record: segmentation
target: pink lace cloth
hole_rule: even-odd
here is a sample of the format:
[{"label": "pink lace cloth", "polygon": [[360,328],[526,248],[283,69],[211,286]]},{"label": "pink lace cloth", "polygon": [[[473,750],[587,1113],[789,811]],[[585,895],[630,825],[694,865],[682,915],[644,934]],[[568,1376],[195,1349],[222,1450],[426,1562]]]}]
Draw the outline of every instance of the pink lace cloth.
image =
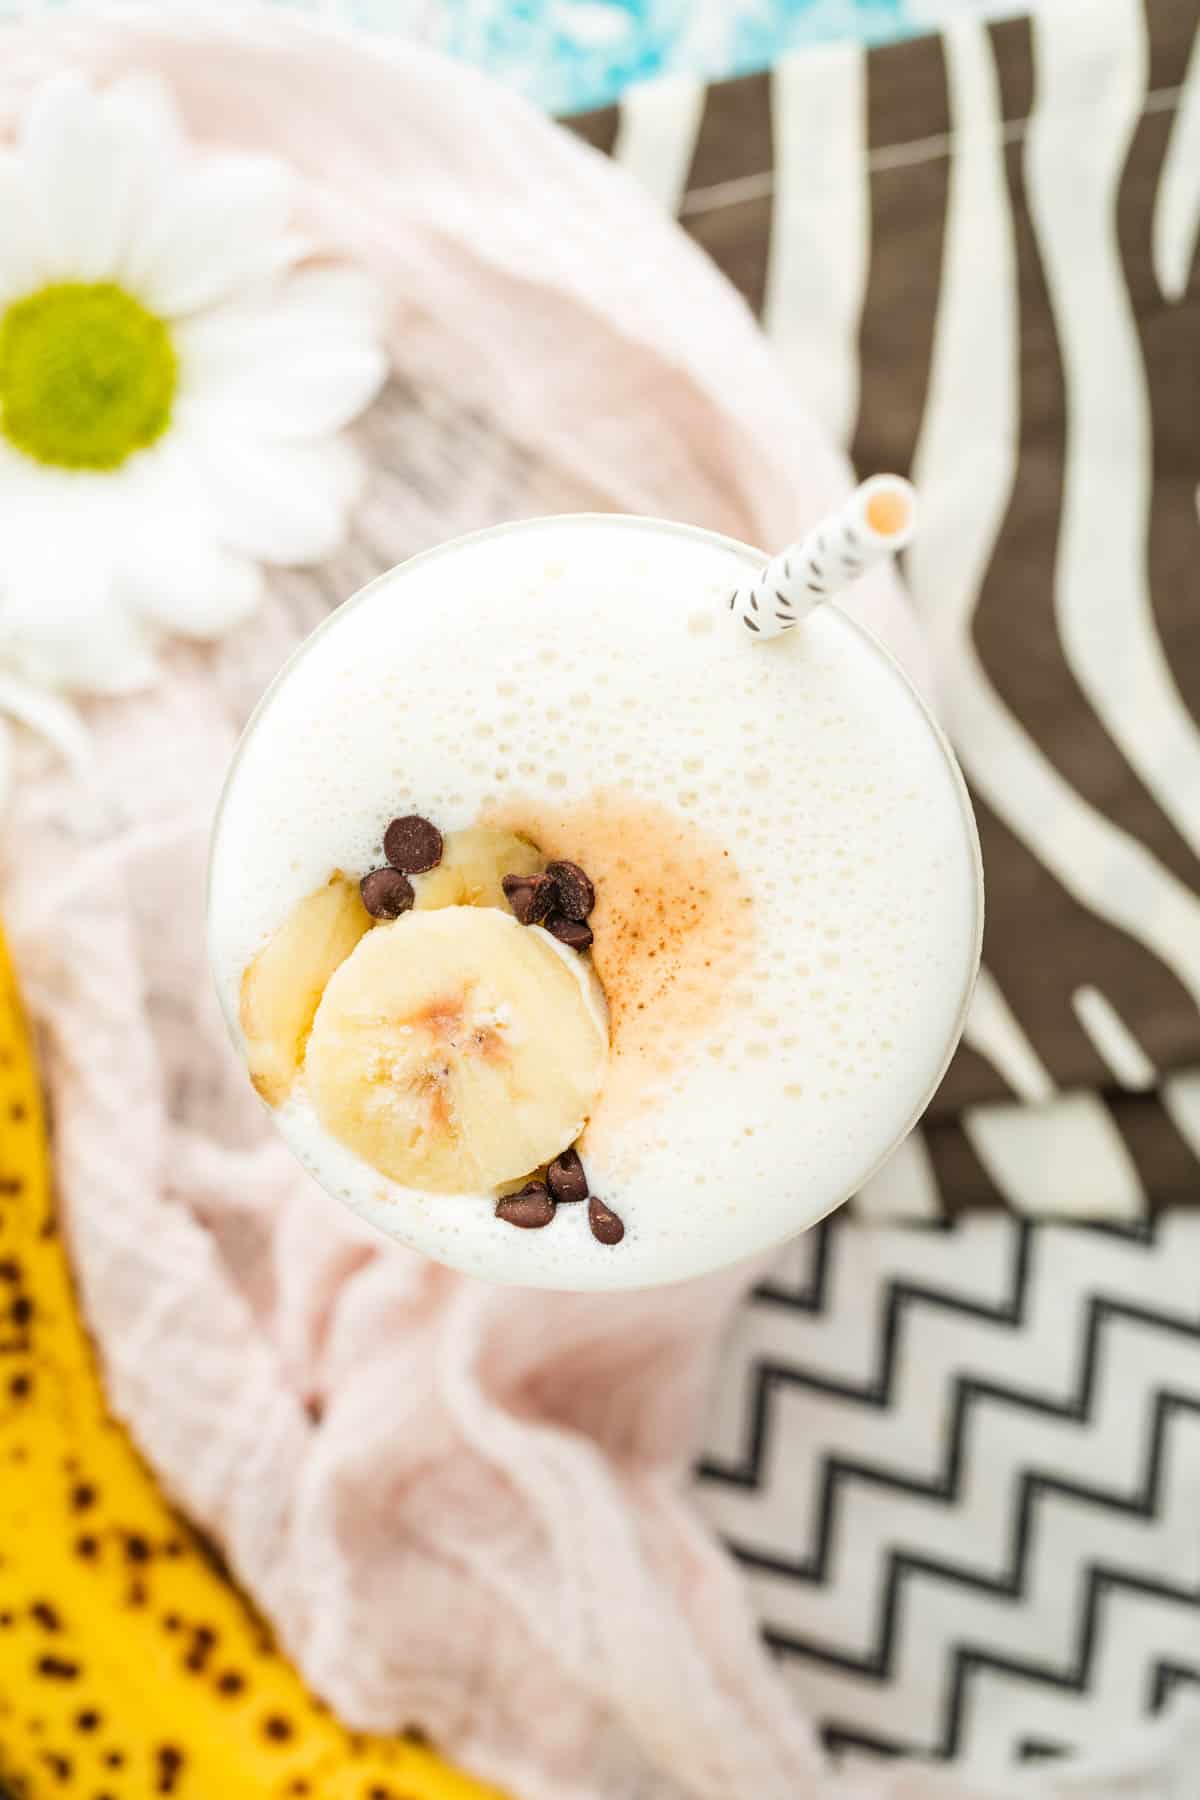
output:
[{"label": "pink lace cloth", "polygon": [[[475,1285],[383,1242],[319,1194],[276,1139],[226,1041],[205,968],[203,907],[207,833],[219,783],[247,708],[302,629],[379,567],[436,538],[507,515],[583,505],[672,514],[776,545],[843,491],[848,472],[791,398],[744,308],[696,250],[618,173],[503,93],[420,53],[364,55],[348,42],[255,13],[230,23],[126,10],[5,31],[0,70],[0,136],[43,75],[68,63],[101,78],[141,66],[165,75],[197,135],[285,153],[308,179],[313,234],[371,268],[390,299],[396,381],[364,431],[377,473],[353,540],[333,569],[277,573],[268,610],[235,640],[210,653],[179,649],[156,692],[92,709],[98,765],[122,819],[101,841],[77,841],[67,783],[31,745],[3,853],[3,906],[46,1051],[61,1192],[80,1287],[114,1404],[180,1504],[215,1537],[311,1683],[353,1725],[388,1731],[418,1721],[458,1762],[529,1800],[780,1800],[843,1791],[761,1652],[732,1567],[689,1509],[683,1484],[724,1319],[750,1271],[626,1299],[532,1295]],[[919,650],[888,575],[877,573],[853,602],[919,667]],[[934,1777],[899,1773],[870,1786],[872,1796],[932,1795]]]}]

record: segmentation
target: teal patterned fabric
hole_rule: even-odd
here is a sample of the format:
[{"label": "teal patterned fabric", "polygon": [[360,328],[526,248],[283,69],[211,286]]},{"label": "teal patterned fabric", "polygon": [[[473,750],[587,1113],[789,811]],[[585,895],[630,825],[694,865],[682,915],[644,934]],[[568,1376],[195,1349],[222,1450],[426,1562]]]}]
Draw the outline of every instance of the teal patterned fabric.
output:
[{"label": "teal patterned fabric", "polygon": [[[766,67],[787,48],[843,38],[875,44],[920,30],[927,9],[906,0],[449,0],[440,31],[444,48],[479,65],[552,110],[566,112],[610,103],[631,83],[682,69],[716,79]],[[347,6],[369,5],[371,0],[344,0]]]},{"label": "teal patterned fabric", "polygon": [[[331,18],[370,33],[414,38],[478,66],[552,112],[581,111],[612,102],[629,83],[684,69],[715,79],[766,67],[786,50],[805,44],[842,40],[877,44],[927,29],[954,11],[981,10],[981,0],[272,0],[298,13]],[[71,5],[75,0],[0,0],[0,19]],[[231,0],[211,0],[227,9]]]}]

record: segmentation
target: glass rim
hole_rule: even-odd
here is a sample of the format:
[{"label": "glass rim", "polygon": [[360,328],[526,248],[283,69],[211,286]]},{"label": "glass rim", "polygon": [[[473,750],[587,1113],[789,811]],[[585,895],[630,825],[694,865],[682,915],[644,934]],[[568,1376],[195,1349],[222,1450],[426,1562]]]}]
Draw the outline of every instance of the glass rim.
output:
[{"label": "glass rim", "polygon": [[[248,746],[273,699],[293,671],[345,614],[367,602],[380,588],[417,567],[493,539],[546,529],[589,525],[612,529],[637,529],[704,542],[737,555],[759,572],[771,554],[722,532],[680,521],[634,514],[573,511],[505,521],[453,537],[418,552],[378,574],[339,604],[291,650],[261,695],[243,727],[220,790],[211,825],[205,888],[206,921],[210,917],[221,822]],[[954,788],[973,872],[971,949],[960,1002],[949,1032],[945,1051],[925,1092],[902,1126],[848,1192],[776,1243],[789,1241],[841,1208],[873,1178],[920,1122],[944,1078],[962,1038],[981,965],[985,917],[985,889],[981,843],[967,783],[947,735],[929,703],[898,659],[876,633],[833,601],[823,608],[887,666],[910,696],[933,737]],[[243,1055],[236,1024],[219,990],[220,1010],[240,1059]],[[216,972],[210,944],[210,967]]]}]

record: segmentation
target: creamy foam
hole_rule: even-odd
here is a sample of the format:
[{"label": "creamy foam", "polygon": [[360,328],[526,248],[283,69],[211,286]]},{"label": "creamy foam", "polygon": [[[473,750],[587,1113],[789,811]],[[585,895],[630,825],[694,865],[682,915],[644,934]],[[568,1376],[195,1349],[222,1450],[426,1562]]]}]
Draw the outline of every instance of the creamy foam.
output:
[{"label": "creamy foam", "polygon": [[360,873],[381,862],[381,832],[394,814],[417,810],[448,831],[485,820],[512,823],[586,866],[598,881],[597,964],[613,991],[613,1074],[582,1149],[593,1189],[625,1219],[626,1241],[608,1249],[591,1239],[583,1206],[565,1206],[544,1231],[514,1231],[482,1196],[425,1197],[390,1183],[323,1132],[299,1088],[275,1117],[301,1160],[333,1194],[401,1241],[487,1279],[570,1288],[638,1286],[698,1274],[794,1234],[851,1193],[912,1122],[938,1078],[959,1026],[979,948],[978,851],[963,786],[935,728],[891,660],[835,607],[822,607],[791,636],[757,647],[729,624],[728,595],[762,560],[727,540],[639,520],[579,517],[506,527],[419,558],[375,583],[309,641],[264,701],[236,761],[213,844],[211,946],[223,1005],[235,1031],[242,971],[295,903],[339,868]]}]

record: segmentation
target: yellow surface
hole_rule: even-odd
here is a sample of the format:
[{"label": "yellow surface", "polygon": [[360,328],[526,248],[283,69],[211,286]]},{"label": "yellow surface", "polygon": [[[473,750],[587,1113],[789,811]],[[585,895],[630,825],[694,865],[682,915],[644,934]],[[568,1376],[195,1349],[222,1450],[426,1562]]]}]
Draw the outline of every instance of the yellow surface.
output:
[{"label": "yellow surface", "polygon": [[172,1511],[126,1436],[107,1411],[89,1342],[79,1322],[67,1262],[55,1228],[39,1087],[7,952],[0,936],[0,1786],[37,1800],[148,1800],[167,1793],[185,1800],[490,1800],[498,1797],[407,1740],[388,1741],[346,1733],[309,1694],[255,1615],[184,1521]]}]

